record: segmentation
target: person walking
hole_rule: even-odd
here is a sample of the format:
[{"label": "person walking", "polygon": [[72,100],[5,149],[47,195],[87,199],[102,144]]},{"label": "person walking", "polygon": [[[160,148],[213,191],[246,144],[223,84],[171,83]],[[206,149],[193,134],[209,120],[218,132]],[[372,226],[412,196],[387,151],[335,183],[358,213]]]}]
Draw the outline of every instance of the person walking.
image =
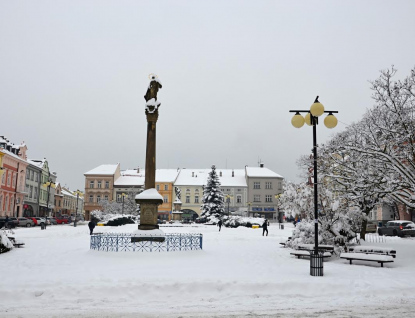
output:
[{"label": "person walking", "polygon": [[90,230],[90,235],[94,234],[93,233],[94,227],[95,229],[95,223],[92,219],[88,224],[88,226]]},{"label": "person walking", "polygon": [[9,219],[8,215],[6,215],[4,227],[5,229],[9,228]]},{"label": "person walking", "polygon": [[219,228],[219,231],[221,231],[222,223],[223,225],[222,220],[219,220],[219,222],[217,224]]},{"label": "person walking", "polygon": [[263,225],[262,224],[263,231],[263,235],[262,233],[263,237],[266,231],[266,236],[268,236],[268,231],[269,221],[266,219],[265,219]]}]

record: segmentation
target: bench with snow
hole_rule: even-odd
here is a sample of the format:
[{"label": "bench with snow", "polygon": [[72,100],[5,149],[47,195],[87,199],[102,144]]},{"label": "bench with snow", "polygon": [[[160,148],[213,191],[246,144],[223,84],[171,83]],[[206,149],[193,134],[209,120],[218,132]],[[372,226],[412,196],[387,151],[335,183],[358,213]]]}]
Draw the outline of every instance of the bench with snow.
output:
[{"label": "bench with snow", "polygon": [[375,254],[393,256],[391,257],[396,258],[396,250],[391,248],[384,247],[370,246],[357,246],[355,247],[349,247],[349,251],[352,251],[356,253]]},{"label": "bench with snow", "polygon": [[[305,250],[297,250],[289,254],[297,256],[297,258],[306,257],[310,257],[310,255],[311,251]],[[324,252],[323,254],[323,258],[328,258],[332,256],[332,253],[330,252]]]},{"label": "bench with snow", "polygon": [[287,241],[285,242],[280,242],[279,244],[285,247],[286,243],[290,241],[292,237],[288,237]]},{"label": "bench with snow", "polygon": [[20,248],[20,247],[25,245],[26,244],[22,242],[17,240],[13,237],[8,237],[8,238],[12,243],[14,247]]},{"label": "bench with snow", "polygon": [[341,253],[340,258],[344,259],[349,260],[351,265],[353,260],[366,261],[371,261],[376,262],[381,264],[381,267],[383,267],[383,263],[389,263],[394,262],[393,257],[389,255],[374,254],[356,253]]},{"label": "bench with snow", "polygon": [[[329,245],[319,244],[318,246],[318,250],[324,252],[328,252],[333,253],[334,251],[334,247],[333,245]],[[299,244],[298,246],[299,250],[314,251],[315,247],[315,245],[313,244]]]}]

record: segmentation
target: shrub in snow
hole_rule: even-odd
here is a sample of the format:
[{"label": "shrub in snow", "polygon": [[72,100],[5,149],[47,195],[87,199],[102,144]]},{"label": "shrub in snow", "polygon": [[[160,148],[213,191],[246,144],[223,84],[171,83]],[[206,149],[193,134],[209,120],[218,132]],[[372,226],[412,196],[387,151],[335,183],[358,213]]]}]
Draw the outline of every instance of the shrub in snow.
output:
[{"label": "shrub in snow", "polygon": [[137,222],[134,220],[133,220],[132,216],[120,216],[122,217],[117,217],[107,221],[106,226],[119,226],[127,224],[133,224]]},{"label": "shrub in snow", "polygon": [[13,245],[9,239],[3,231],[0,234],[0,254],[3,253],[10,251],[13,247]]},{"label": "shrub in snow", "polygon": [[117,226],[121,225],[128,224],[138,223],[140,219],[139,216],[134,215],[110,214],[106,214],[99,210],[95,210],[91,212],[91,218],[94,222],[98,223],[103,223],[106,225],[113,226]]},{"label": "shrub in snow", "polygon": [[[331,185],[320,181],[318,191],[319,216],[318,219],[318,240],[319,244],[329,244],[336,245],[339,251],[344,250],[348,242],[356,238],[359,231],[362,220],[362,214],[359,209],[354,209],[348,204],[351,202],[344,197],[340,197],[328,188]],[[314,191],[313,187],[304,183],[297,185],[289,183],[284,185],[284,192],[280,198],[283,209],[288,213],[295,215],[302,215],[301,222],[297,223],[291,239],[285,246],[295,248],[300,244],[307,244],[314,243],[315,239],[314,206]]]},{"label": "shrub in snow", "polygon": [[201,208],[202,210],[201,217],[205,218],[209,221],[213,222],[214,218],[218,219],[222,219],[225,214],[224,196],[222,191],[220,187],[220,183],[219,178],[216,172],[216,167],[213,165],[208,177],[206,186],[204,188],[203,192],[203,196]]}]

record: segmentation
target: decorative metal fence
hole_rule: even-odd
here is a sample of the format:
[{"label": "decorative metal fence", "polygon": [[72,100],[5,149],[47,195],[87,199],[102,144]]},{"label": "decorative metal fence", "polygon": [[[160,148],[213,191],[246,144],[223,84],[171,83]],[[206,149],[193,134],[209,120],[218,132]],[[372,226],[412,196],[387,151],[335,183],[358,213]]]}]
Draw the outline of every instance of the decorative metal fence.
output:
[{"label": "decorative metal fence", "polygon": [[[150,240],[137,242],[132,242],[131,238],[135,236],[128,233],[104,233],[102,234],[95,234],[91,235],[90,245],[90,249],[102,251],[112,251],[117,252],[121,251],[144,252],[170,252],[177,251],[200,250],[202,249],[203,238],[202,234],[165,234],[165,242],[158,242],[154,240]],[[151,235],[147,236],[151,238]]]}]

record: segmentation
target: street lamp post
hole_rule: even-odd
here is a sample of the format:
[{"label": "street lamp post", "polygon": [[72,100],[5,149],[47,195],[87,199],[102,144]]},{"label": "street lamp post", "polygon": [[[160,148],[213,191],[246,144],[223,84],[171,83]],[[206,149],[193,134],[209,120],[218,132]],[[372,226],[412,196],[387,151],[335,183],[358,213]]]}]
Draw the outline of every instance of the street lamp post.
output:
[{"label": "street lamp post", "polygon": [[[324,119],[324,123],[327,128],[333,128],[337,126],[337,119],[332,113],[338,113],[338,111],[325,111],[323,105],[318,100],[319,96],[317,96],[313,104],[311,105],[310,110],[292,110],[288,111],[295,113],[291,121],[292,125],[297,128],[301,128],[305,123],[310,126],[313,126],[313,141],[314,185],[314,206],[315,240],[314,255],[310,254],[310,272],[311,276],[323,276],[323,265],[322,258],[318,258],[318,202],[317,187],[318,183],[317,176],[317,136],[316,127],[318,124],[318,117],[324,113],[328,113],[327,117]],[[299,113],[306,113],[305,118]],[[319,266],[315,266],[317,262],[319,262]],[[318,261],[321,260],[321,263]]]},{"label": "street lamp post", "polygon": [[124,213],[124,201],[125,197],[127,197],[129,196],[124,193],[121,194],[122,198],[122,216]]},{"label": "street lamp post", "polygon": [[49,207],[50,189],[51,187],[55,188],[55,183],[51,180],[53,179],[49,179],[46,183],[42,184],[48,188],[47,194],[48,192],[47,199],[47,209],[45,217],[45,220],[44,229],[46,229],[47,223],[47,218],[49,214]]},{"label": "street lamp post", "polygon": [[252,204],[252,202],[247,202],[248,209],[247,213],[248,211],[248,216],[249,218],[250,208]]},{"label": "street lamp post", "polygon": [[75,213],[74,226],[75,228],[77,225],[77,218],[78,202],[80,194],[82,194],[82,192],[78,190],[76,191],[75,192],[77,196],[76,207]]},{"label": "street lamp post", "polygon": [[229,195],[229,194],[224,197],[227,199],[228,209],[227,208],[228,213],[227,213],[229,217],[230,213],[230,199],[234,197],[233,196]]}]

